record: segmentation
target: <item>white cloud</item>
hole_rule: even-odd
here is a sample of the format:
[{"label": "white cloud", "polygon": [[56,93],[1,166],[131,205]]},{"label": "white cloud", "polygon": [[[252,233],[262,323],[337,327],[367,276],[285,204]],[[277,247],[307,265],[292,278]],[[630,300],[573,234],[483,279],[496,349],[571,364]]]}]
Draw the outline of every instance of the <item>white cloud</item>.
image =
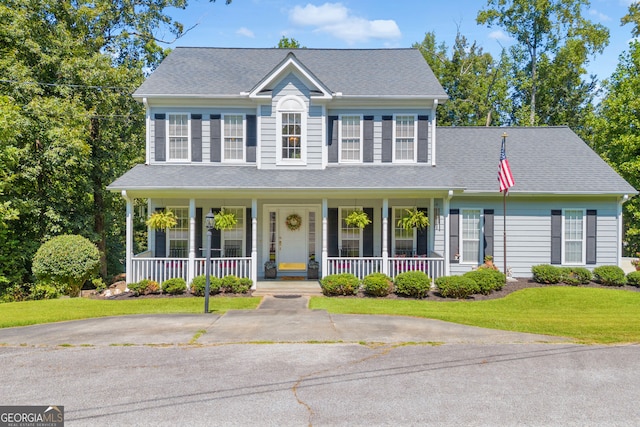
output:
[{"label": "white cloud", "polygon": [[255,35],[252,31],[245,27],[240,27],[236,32],[236,34],[244,36],[250,38],[254,38],[255,36]]},{"label": "white cloud", "polygon": [[593,9],[589,9],[588,14],[595,17],[596,18],[601,21],[610,21],[613,19],[612,18],[605,14],[598,11],[599,10]]},{"label": "white cloud", "polygon": [[496,30],[489,33],[488,37],[491,39],[499,41],[507,41],[511,39],[506,33],[501,30]]},{"label": "white cloud", "polygon": [[393,39],[402,37],[399,28],[394,20],[369,20],[353,15],[351,11],[340,3],[326,3],[320,6],[316,6],[309,3],[305,7],[297,6],[290,12],[289,19],[294,25],[315,27],[313,31],[326,33],[343,40],[350,44],[358,42],[365,42],[371,39]]}]

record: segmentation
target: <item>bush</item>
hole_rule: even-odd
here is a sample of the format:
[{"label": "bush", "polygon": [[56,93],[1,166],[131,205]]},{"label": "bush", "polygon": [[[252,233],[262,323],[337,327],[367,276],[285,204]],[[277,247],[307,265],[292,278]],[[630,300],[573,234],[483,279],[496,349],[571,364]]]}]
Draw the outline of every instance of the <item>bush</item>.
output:
[{"label": "bush", "polygon": [[127,286],[130,291],[134,293],[135,296],[143,295],[154,294],[160,293],[160,288],[159,284],[155,281],[148,279],[144,279],[136,283],[132,283]]},{"label": "bush", "polygon": [[30,290],[34,285],[27,283],[22,284],[14,284],[6,287],[3,293],[0,297],[0,302],[17,302],[24,301],[28,299],[30,294]]},{"label": "bush", "polygon": [[631,286],[640,287],[640,271],[634,271],[627,274],[627,284]]},{"label": "bush", "polygon": [[497,270],[486,268],[480,269],[467,272],[463,276],[473,280],[478,285],[479,289],[478,293],[485,295],[487,295],[494,291],[501,290],[505,284],[506,278],[504,274]]},{"label": "bush", "polygon": [[403,295],[415,298],[422,298],[426,297],[429,290],[430,290],[431,280],[427,274],[421,271],[408,271],[410,272],[401,273],[396,276],[394,281],[396,289],[396,294]]},{"label": "bush", "polygon": [[96,278],[92,280],[92,283],[97,293],[104,291],[107,287],[102,278]]},{"label": "bush", "polygon": [[626,279],[624,271],[618,266],[608,265],[610,266],[602,266],[594,268],[593,272],[596,280],[599,283],[606,286],[621,286],[626,283]]},{"label": "bush", "polygon": [[368,275],[364,278],[362,283],[365,294],[372,296],[379,297],[384,297],[388,295],[393,292],[393,281],[386,275],[382,273],[373,273]]},{"label": "bush", "polygon": [[327,276],[320,281],[322,291],[325,296],[346,295],[356,295],[360,286],[360,280],[354,275],[350,273],[341,273]]},{"label": "bush", "polygon": [[474,294],[480,293],[480,286],[470,277],[465,274],[464,276],[442,276],[436,279],[435,283],[438,288],[441,295],[447,298],[456,298],[461,299],[466,298]]},{"label": "bush", "polygon": [[[201,275],[196,277],[192,280],[190,289],[192,294],[196,296],[204,296],[206,287],[206,275]],[[210,276],[210,285],[209,294],[214,295],[220,292],[221,285],[221,281],[218,277]]]},{"label": "bush", "polygon": [[54,283],[37,283],[30,289],[29,299],[34,300],[56,299],[63,295],[65,286],[58,285]]},{"label": "bush", "polygon": [[561,268],[559,267],[547,264],[541,264],[539,265],[532,266],[531,270],[533,274],[533,280],[538,283],[551,284],[556,284],[562,281],[563,272]]},{"label": "bush", "polygon": [[162,292],[172,295],[176,295],[183,294],[186,290],[186,281],[181,278],[174,278],[166,280],[162,284]]},{"label": "bush", "polygon": [[221,279],[221,288],[224,292],[237,294],[242,293],[247,293],[252,285],[252,281],[247,278],[240,278],[234,275],[227,275]]},{"label": "bush", "polygon": [[562,282],[567,283],[565,284],[576,286],[582,284],[587,284],[591,281],[592,277],[592,273],[587,269],[583,267],[563,267],[562,270]]},{"label": "bush", "polygon": [[79,296],[83,284],[98,271],[100,264],[100,255],[96,246],[87,239],[78,235],[62,235],[53,238],[40,246],[33,259],[32,271],[40,281],[51,281],[68,285],[71,296]]}]

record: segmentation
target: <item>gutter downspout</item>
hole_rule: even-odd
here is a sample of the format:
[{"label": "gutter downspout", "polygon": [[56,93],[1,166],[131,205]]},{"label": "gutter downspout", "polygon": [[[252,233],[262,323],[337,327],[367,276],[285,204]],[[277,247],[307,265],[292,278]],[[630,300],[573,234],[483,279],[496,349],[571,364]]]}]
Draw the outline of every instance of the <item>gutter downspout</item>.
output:
[{"label": "gutter downspout", "polygon": [[438,104],[438,99],[434,99],[434,103],[432,109],[432,130],[431,153],[431,165],[436,167],[436,112]]},{"label": "gutter downspout", "polygon": [[143,104],[145,107],[145,120],[146,124],[145,141],[145,162],[147,165],[150,164],[150,122],[151,124],[150,115],[150,109],[146,96],[142,100]]}]

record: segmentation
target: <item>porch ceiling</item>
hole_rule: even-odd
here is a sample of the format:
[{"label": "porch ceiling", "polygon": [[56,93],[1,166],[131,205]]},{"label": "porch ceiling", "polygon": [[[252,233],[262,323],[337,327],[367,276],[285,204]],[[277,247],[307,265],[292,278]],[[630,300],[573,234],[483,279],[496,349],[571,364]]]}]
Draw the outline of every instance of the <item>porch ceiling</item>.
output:
[{"label": "porch ceiling", "polygon": [[451,171],[427,165],[358,165],[330,166],[323,170],[304,169],[290,170],[258,169],[254,166],[198,165],[188,164],[182,165],[154,164],[136,166],[107,187],[111,191],[132,191],[149,192],[188,191],[193,192],[228,191],[245,194],[259,192],[263,194],[271,193],[282,195],[282,191],[287,191],[287,196],[308,197],[310,193],[319,193],[330,191],[332,195],[343,193],[351,195],[354,191],[379,195],[389,190],[394,196],[429,191],[440,194],[451,189],[463,189]]}]

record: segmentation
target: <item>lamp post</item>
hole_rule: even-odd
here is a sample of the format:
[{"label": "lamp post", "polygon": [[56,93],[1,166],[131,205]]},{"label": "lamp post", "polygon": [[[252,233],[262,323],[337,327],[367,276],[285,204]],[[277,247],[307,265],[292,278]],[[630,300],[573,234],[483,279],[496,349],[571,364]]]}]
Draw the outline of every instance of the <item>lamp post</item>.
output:
[{"label": "lamp post", "polygon": [[205,274],[206,278],[205,295],[205,301],[204,314],[209,313],[209,297],[210,289],[211,257],[211,245],[212,231],[215,225],[215,219],[214,215],[211,209],[205,218],[205,224],[207,231],[206,257]]}]

